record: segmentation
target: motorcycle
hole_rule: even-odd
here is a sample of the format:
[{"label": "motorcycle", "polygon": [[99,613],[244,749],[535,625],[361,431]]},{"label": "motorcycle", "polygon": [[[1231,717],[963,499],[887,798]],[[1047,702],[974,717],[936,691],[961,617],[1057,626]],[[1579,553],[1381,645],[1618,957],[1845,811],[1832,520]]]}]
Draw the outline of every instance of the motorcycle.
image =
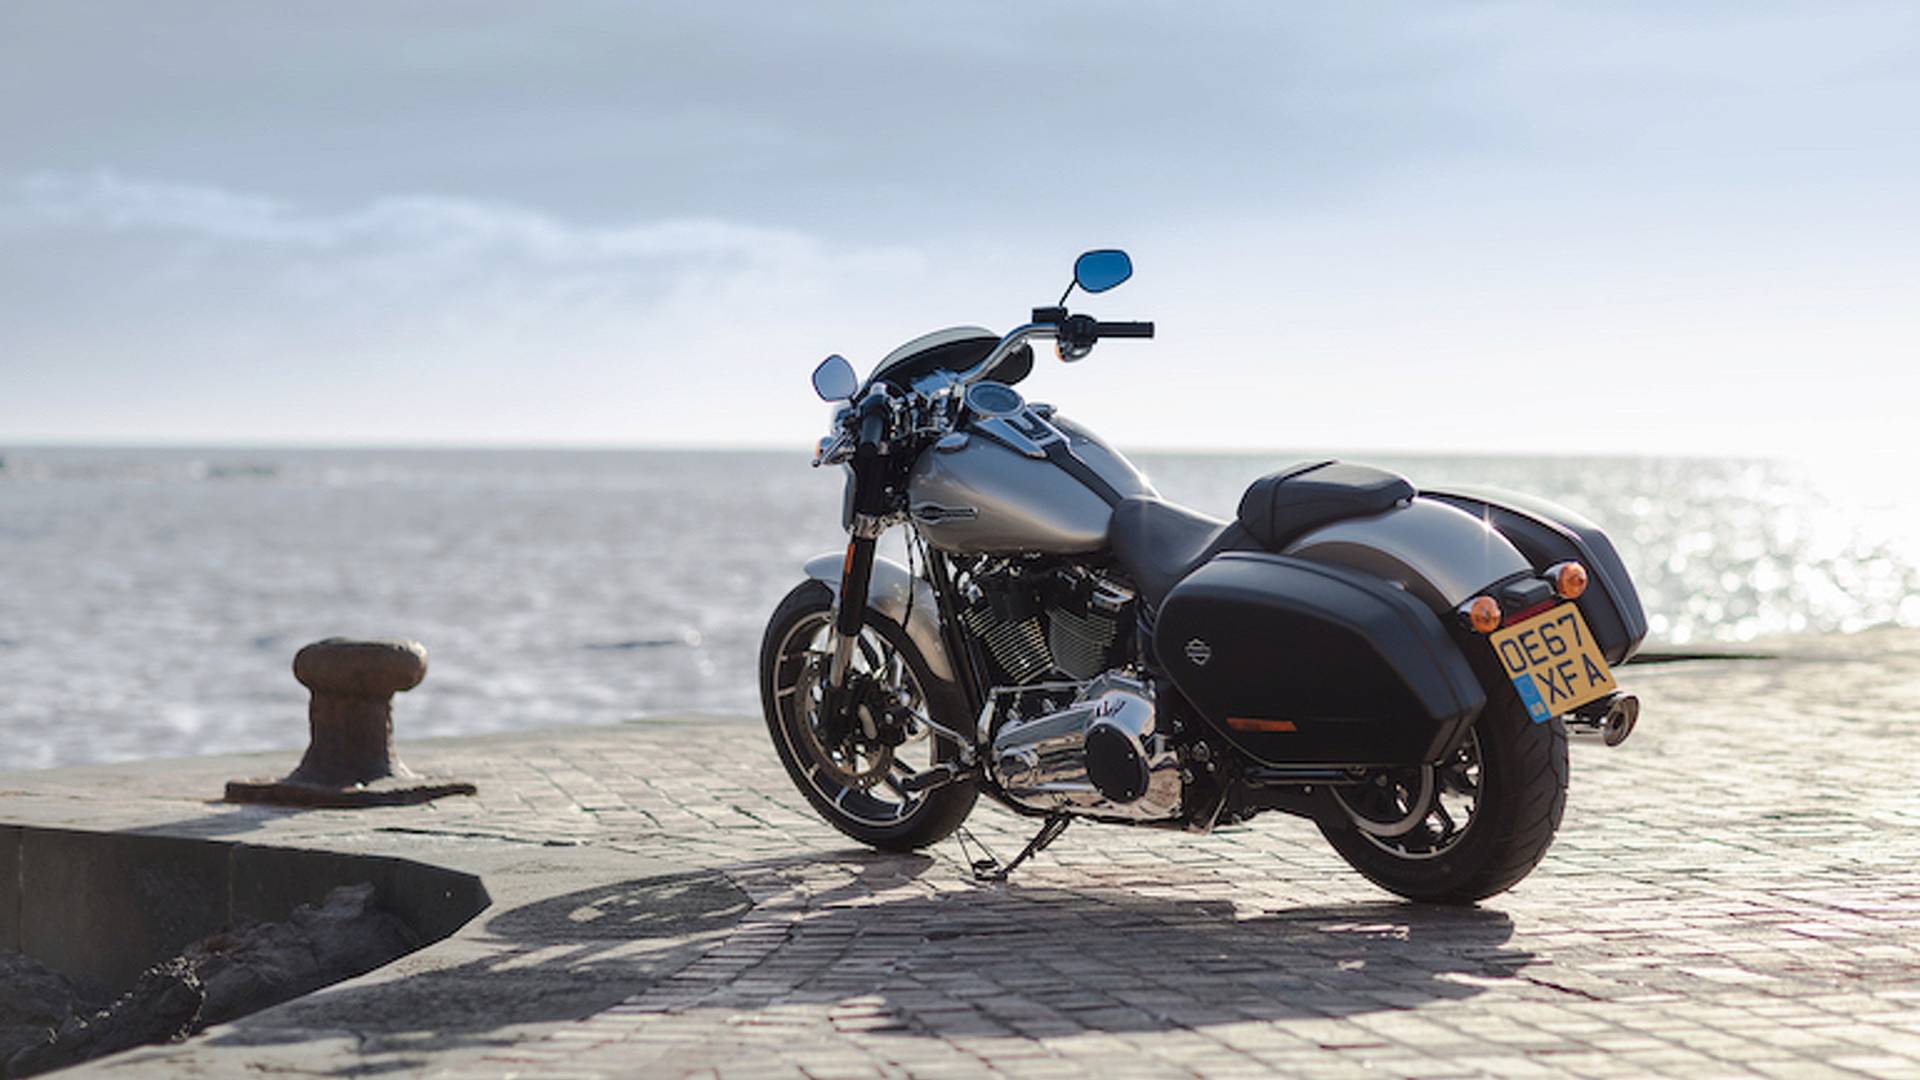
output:
[{"label": "motorcycle", "polygon": [[[977,859],[976,875],[1000,880],[1079,820],[1206,831],[1272,810],[1307,817],[1355,871],[1413,901],[1472,903],[1515,885],[1543,859],[1566,807],[1570,734],[1617,747],[1635,728],[1640,704],[1612,675],[1644,640],[1648,624],[1627,569],[1603,531],[1573,511],[1512,491],[1464,487],[1422,491],[1394,472],[1331,460],[1297,463],[1251,482],[1230,522],[1163,501],[1146,477],[1095,433],[1014,389],[1034,366],[1033,342],[1051,339],[1061,361],[1081,361],[1103,340],[1153,337],[1152,322],[1106,322],[1066,308],[1072,292],[1105,293],[1133,274],[1124,251],[1084,253],[1062,298],[1003,336],[969,326],[925,335],[888,354],[863,382],[838,354],[813,371],[816,393],[837,407],[813,465],[844,467],[846,551],[817,557],[768,621],[759,666],[765,719],[782,764],[815,810],[843,833],[881,850],[919,850],[956,833],[981,793],[1042,824],[1014,860]],[[903,526],[906,563],[875,555],[879,538]]]}]

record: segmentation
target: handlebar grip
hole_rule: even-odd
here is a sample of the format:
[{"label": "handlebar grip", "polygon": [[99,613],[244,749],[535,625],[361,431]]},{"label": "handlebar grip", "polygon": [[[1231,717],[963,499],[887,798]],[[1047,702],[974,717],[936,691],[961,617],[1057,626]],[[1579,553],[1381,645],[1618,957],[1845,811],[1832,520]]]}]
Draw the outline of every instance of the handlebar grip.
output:
[{"label": "handlebar grip", "polygon": [[1101,337],[1128,338],[1153,338],[1155,331],[1154,323],[1150,321],[1139,321],[1135,322],[1099,322],[1095,324],[1096,333]]}]

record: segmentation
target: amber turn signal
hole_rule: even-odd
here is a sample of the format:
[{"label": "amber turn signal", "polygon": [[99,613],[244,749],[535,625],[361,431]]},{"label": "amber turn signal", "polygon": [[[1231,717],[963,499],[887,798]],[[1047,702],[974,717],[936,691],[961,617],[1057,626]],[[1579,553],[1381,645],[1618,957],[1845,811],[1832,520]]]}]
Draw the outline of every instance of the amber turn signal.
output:
[{"label": "amber turn signal", "polygon": [[1501,626],[1502,613],[1498,602],[1492,597],[1483,595],[1475,598],[1467,607],[1466,612],[1468,622],[1472,629],[1481,633],[1490,633]]},{"label": "amber turn signal", "polygon": [[1584,593],[1588,585],[1588,576],[1583,566],[1577,562],[1568,561],[1558,565],[1549,571],[1549,578],[1558,596],[1566,600],[1575,600]]}]

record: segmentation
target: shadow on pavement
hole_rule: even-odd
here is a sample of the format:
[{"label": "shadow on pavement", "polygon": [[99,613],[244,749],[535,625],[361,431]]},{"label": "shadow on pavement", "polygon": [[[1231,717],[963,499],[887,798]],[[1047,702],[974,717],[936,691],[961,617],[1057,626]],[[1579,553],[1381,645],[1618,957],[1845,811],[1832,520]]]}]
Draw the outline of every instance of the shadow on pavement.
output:
[{"label": "shadow on pavement", "polygon": [[965,884],[953,864],[863,851],[742,863],[712,872],[643,878],[571,893],[501,912],[486,922],[482,958],[400,977],[346,985],[235,1023],[215,1043],[288,1043],[351,1030],[367,1055],[440,1051],[512,1042],[516,1025],[580,1019],[639,995],[660,1012],[738,1016],[781,1006],[861,1002],[864,1031],[883,1034],[1044,1036],[1077,1032],[1146,1032],[1251,1020],[1348,1016],[1479,994],[1490,981],[1511,978],[1534,957],[1509,945],[1514,925],[1501,912],[1384,902],[1293,908],[1252,914],[1208,874],[1183,883],[1179,867],[1049,870],[1002,887]]},{"label": "shadow on pavement", "polygon": [[[466,952],[483,954],[472,960],[337,987],[237,1021],[208,1040],[215,1045],[260,1045],[301,1042],[352,1031],[363,1054],[419,1053],[510,1044],[515,1026],[580,1019],[619,1003],[695,960],[752,907],[747,897],[721,873],[709,871],[630,880],[565,894],[503,911],[484,921],[484,932]],[[430,954],[416,954],[423,966],[433,962]]]},{"label": "shadow on pavement", "polygon": [[[893,898],[911,875],[895,860],[861,853],[837,861],[853,875],[809,896],[810,917],[792,927],[787,944],[751,973],[758,994],[715,994],[711,1005],[750,1010],[781,1002],[877,1000],[893,1023],[868,1022],[866,1030],[907,1034],[1029,1035],[1144,1032],[1253,1020],[1344,1016],[1412,1007],[1429,1000],[1471,998],[1493,981],[1512,978],[1535,957],[1509,945],[1514,924],[1499,911],[1385,901],[1248,912],[1275,902],[1230,895],[1233,886],[1204,871],[1186,874],[1177,866],[1084,868],[1033,874],[1010,884]],[[818,878],[818,869],[770,869],[776,877]],[[740,868],[735,878],[752,883],[752,872]]]},{"label": "shadow on pavement", "polygon": [[153,835],[205,839],[231,839],[259,830],[274,822],[310,812],[309,808],[287,807],[264,804],[234,804],[215,799],[205,800],[206,813],[170,821],[123,829],[117,831],[137,835]]}]

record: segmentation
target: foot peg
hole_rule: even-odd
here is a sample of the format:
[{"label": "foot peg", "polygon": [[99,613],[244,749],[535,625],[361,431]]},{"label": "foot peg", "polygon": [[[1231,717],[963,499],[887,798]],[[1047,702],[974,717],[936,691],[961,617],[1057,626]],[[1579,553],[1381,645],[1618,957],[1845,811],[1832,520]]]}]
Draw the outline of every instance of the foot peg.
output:
[{"label": "foot peg", "polygon": [[902,791],[908,794],[917,794],[946,786],[957,780],[968,770],[954,762],[942,762],[930,768],[917,773],[900,781],[899,786]]}]

